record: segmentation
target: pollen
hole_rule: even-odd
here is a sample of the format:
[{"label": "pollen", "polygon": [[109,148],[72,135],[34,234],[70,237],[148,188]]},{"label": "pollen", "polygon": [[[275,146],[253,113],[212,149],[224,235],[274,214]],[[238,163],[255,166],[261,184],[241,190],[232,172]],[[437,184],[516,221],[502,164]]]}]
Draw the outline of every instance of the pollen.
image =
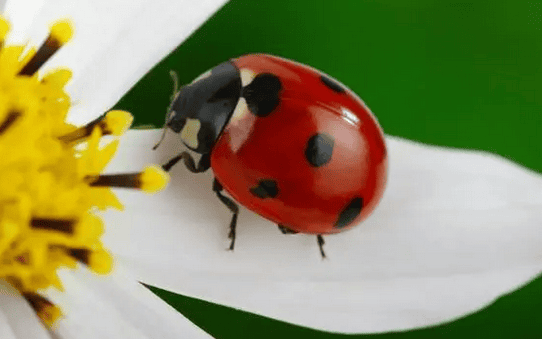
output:
[{"label": "pollen", "polygon": [[160,191],[165,188],[169,180],[169,176],[160,168],[156,166],[148,166],[141,174],[141,188],[144,192],[149,193],[154,193]]},{"label": "pollen", "polygon": [[60,45],[64,44],[69,41],[72,37],[73,31],[71,23],[67,20],[59,20],[52,25],[50,31],[50,36],[52,40],[57,40]]},{"label": "pollen", "polygon": [[[0,277],[15,287],[33,308],[45,325],[53,326],[62,315],[61,310],[43,295],[47,288],[64,289],[56,271],[62,268],[75,269],[82,266],[98,274],[108,274],[114,267],[113,258],[100,241],[105,229],[100,213],[108,209],[124,209],[111,188],[139,189],[148,192],[155,192],[167,185],[168,175],[157,166],[152,165],[138,173],[102,174],[118,148],[120,137],[129,127],[133,119],[127,111],[111,111],[84,126],[75,126],[65,122],[71,101],[64,88],[73,75],[69,69],[56,69],[43,74],[39,72],[42,65],[70,40],[73,33],[72,25],[67,21],[60,21],[53,24],[48,38],[37,50],[23,46],[5,46],[4,41],[10,25],[0,16]],[[101,138],[105,135],[112,135],[107,141]]]},{"label": "pollen", "polygon": [[107,127],[105,130],[109,131],[113,135],[118,136],[124,134],[129,127],[133,121],[133,117],[127,112],[119,110],[114,110],[107,113],[104,120]]}]

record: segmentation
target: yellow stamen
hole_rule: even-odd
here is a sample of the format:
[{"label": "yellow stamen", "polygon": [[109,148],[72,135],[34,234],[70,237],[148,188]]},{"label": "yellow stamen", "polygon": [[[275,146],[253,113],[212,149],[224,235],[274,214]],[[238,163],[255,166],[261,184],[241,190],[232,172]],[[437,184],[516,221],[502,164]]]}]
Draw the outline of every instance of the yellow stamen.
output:
[{"label": "yellow stamen", "polygon": [[61,46],[66,43],[72,38],[73,34],[73,28],[71,24],[68,20],[59,20],[52,25],[50,29],[50,35],[51,39],[58,41]]},{"label": "yellow stamen", "polygon": [[75,220],[67,219],[62,220],[60,219],[32,218],[30,225],[35,228],[60,232],[70,234],[74,232],[74,227],[76,222]]},{"label": "yellow stamen", "polygon": [[94,272],[98,274],[107,274],[111,272],[113,265],[113,261],[111,255],[104,250],[92,251],[88,259],[87,266]]},{"label": "yellow stamen", "polygon": [[106,274],[110,273],[113,265],[113,261],[111,256],[108,252],[103,249],[94,249],[92,250],[84,248],[73,248],[65,250],[72,257],[81,263],[85,264],[89,269],[98,274]]},{"label": "yellow stamen", "polygon": [[105,115],[104,122],[107,127],[102,129],[104,135],[111,134],[117,136],[124,134],[128,129],[131,125],[133,121],[133,116],[129,113],[125,111],[117,110],[112,110]]},{"label": "yellow stamen", "polygon": [[73,131],[68,134],[59,137],[59,139],[65,142],[80,142],[85,140],[90,137],[95,128],[99,128],[101,135],[110,135],[119,136],[125,133],[131,125],[133,121],[133,117],[129,112],[118,110],[113,110],[84,126]]},{"label": "yellow stamen", "polygon": [[51,27],[51,31],[46,40],[19,73],[19,75],[26,75],[31,76],[53,55],[67,42],[69,41],[73,33],[70,23],[67,21],[58,21]]},{"label": "yellow stamen", "polygon": [[141,190],[142,190],[148,193],[154,193],[161,190],[165,188],[165,187],[169,181],[169,175],[161,168],[157,166],[153,165],[154,166],[149,166],[142,172],[140,180],[141,180]]},{"label": "yellow stamen", "polygon": [[169,175],[164,170],[154,164],[153,166],[149,166],[143,171],[139,173],[115,174],[92,176],[87,176],[86,178],[91,186],[102,187],[136,188],[148,193],[154,193],[164,188],[169,181]]},{"label": "yellow stamen", "polygon": [[50,327],[60,318],[62,314],[59,308],[53,304],[48,300],[38,294],[30,292],[22,293],[26,300],[27,300],[43,323]]},{"label": "yellow stamen", "polygon": [[22,113],[15,111],[13,111],[8,113],[4,120],[0,125],[0,134],[4,133],[7,129],[13,125],[18,118],[20,118],[21,114]]}]

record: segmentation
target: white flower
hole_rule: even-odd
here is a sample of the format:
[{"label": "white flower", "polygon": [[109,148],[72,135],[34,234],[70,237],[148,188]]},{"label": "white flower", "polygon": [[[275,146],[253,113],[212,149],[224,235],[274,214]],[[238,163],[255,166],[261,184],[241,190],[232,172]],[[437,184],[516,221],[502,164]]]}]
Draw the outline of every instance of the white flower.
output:
[{"label": "white flower", "polygon": [[[227,230],[230,214],[211,191],[212,172],[196,176],[179,165],[171,171],[172,181],[167,189],[152,199],[130,192],[117,193],[127,208],[124,213],[108,213],[105,219],[108,226],[104,241],[115,255],[118,265],[127,269],[106,282],[82,272],[63,274],[67,292],[50,294],[71,316],[57,334],[66,337],[163,337],[188,330],[183,337],[194,338],[206,336],[143,289],[133,279],[172,291],[227,305],[293,323],[325,330],[349,333],[376,332],[410,329],[451,320],[484,307],[499,296],[525,283],[541,271],[542,176],[494,155],[426,146],[388,136],[390,167],[389,182],[384,198],[373,215],[360,226],[348,232],[326,238],[326,251],[330,260],[321,261],[313,237],[301,235],[284,236],[273,225],[246,209],[241,209],[235,253],[227,252]],[[8,13],[20,14],[22,31],[39,32],[49,21],[72,13],[80,39],[46,66],[65,65],[72,67],[75,76],[69,92],[76,104],[71,120],[84,123],[108,109],[155,63],[193,30],[220,3],[215,1],[131,1],[128,8],[123,1],[55,1],[30,6],[19,0],[7,4]],[[126,171],[151,163],[162,163],[181,150],[180,142],[170,134],[158,152],[150,151],[161,131],[129,131],[109,169],[113,171]],[[25,302],[13,293],[1,295],[0,338],[47,338]],[[16,28],[19,17],[9,16]]]},{"label": "white flower", "polygon": [[[379,207],[363,224],[347,232],[325,237],[328,260],[321,260],[314,236],[300,235],[283,235],[276,226],[243,207],[239,215],[235,252],[225,251],[229,244],[227,237],[230,214],[212,192],[212,173],[196,175],[177,164],[171,171],[171,181],[167,188],[155,196],[151,203],[132,192],[119,192],[127,212],[121,215],[105,215],[106,223],[118,225],[103,240],[139,280],[153,286],[300,325],[333,332],[364,333],[411,329],[452,320],[484,307],[501,295],[519,287],[540,273],[542,266],[542,176],[494,155],[484,153],[427,146],[388,135],[389,183]],[[163,162],[181,149],[181,143],[174,134],[166,136],[162,151],[149,151],[160,136],[160,131],[130,131],[112,166],[120,170],[147,162]]]}]

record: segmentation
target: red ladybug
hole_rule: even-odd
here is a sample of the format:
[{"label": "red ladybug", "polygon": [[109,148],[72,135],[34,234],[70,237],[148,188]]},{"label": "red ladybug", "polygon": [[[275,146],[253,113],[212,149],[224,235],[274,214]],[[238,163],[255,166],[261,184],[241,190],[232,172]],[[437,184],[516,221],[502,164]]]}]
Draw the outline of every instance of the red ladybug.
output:
[{"label": "red ladybug", "polygon": [[375,117],[361,99],[343,85],[325,74],[305,65],[271,55],[250,54],[225,62],[200,76],[191,83],[180,88],[172,102],[165,125],[178,134],[188,148],[202,155],[197,166],[189,152],[183,152],[162,167],[167,171],[181,159],[191,172],[204,172],[211,166],[215,176],[213,188],[219,199],[234,213],[230,225],[231,250],[234,248],[236,223],[239,210],[235,202],[221,193],[223,189],[237,202],[276,224],[283,233],[298,233],[315,234],[323,257],[323,235],[341,232],[358,224],[372,212],[383,195],[387,176],[387,153],[383,133]]}]

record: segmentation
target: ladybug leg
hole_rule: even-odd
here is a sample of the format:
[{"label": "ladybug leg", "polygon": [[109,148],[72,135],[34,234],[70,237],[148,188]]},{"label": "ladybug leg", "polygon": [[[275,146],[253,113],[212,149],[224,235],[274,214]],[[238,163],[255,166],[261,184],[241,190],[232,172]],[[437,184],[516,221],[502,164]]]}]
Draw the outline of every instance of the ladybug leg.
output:
[{"label": "ladybug leg", "polygon": [[325,253],[323,249],[323,244],[324,246],[325,242],[322,235],[320,234],[317,235],[317,240],[319,248],[322,258],[323,259],[327,258],[326,257]]},{"label": "ladybug leg", "polygon": [[175,157],[169,160],[166,164],[162,165],[163,170],[167,172],[176,164],[181,160],[184,160],[185,165],[188,170],[194,173],[198,173],[206,171],[210,166],[210,154],[207,153],[202,155],[199,161],[197,167],[193,158],[188,152],[184,151]]},{"label": "ladybug leg", "polygon": [[280,231],[284,234],[296,234],[300,232],[298,232],[293,230],[286,226],[279,224],[278,223],[278,227]]},{"label": "ladybug leg", "polygon": [[236,234],[236,228],[237,220],[239,212],[239,208],[237,204],[231,199],[223,195],[221,192],[223,190],[223,186],[222,186],[215,177],[213,184],[213,190],[221,201],[233,214],[230,224],[230,231],[228,237],[231,241],[229,249],[233,251],[234,247]]}]

